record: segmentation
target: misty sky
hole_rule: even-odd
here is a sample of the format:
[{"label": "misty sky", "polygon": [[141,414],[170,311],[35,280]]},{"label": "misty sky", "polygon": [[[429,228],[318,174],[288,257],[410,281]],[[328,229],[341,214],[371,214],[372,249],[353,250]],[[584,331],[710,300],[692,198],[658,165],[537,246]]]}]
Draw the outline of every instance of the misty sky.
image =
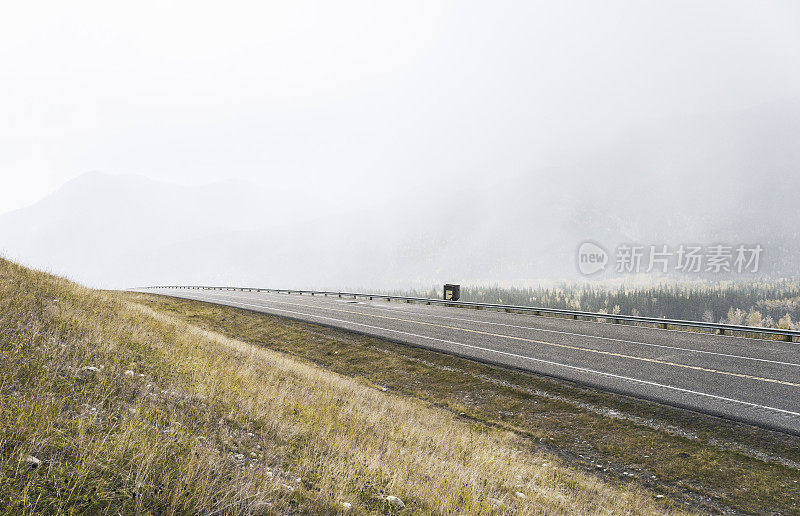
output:
[{"label": "misty sky", "polygon": [[311,189],[344,201],[372,200],[450,185],[475,185],[507,175],[529,173],[555,162],[567,162],[600,149],[620,131],[650,120],[687,114],[732,110],[797,96],[800,89],[800,5],[796,2],[736,1],[700,2],[463,2],[149,2],[5,2],[0,8],[0,164],[0,213],[30,204],[73,177],[90,170],[137,174],[186,184],[236,178],[299,192]]}]

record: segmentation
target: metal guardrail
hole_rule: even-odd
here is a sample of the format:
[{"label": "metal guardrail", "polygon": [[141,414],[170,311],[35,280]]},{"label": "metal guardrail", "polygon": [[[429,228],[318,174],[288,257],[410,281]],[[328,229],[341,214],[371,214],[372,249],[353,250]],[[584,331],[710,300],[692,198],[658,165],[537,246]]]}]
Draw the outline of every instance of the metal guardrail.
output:
[{"label": "metal guardrail", "polygon": [[800,338],[800,331],[794,330],[719,323],[616,314],[572,310],[566,309],[458,301],[401,296],[397,295],[325,291],[239,287],[199,286],[152,286],[136,288],[139,290],[164,289],[213,290],[244,291],[331,296],[371,299],[392,300],[478,309],[491,309],[509,312],[524,312],[539,316],[544,315],[554,315],[576,319],[600,319],[614,323],[650,324],[665,329],[669,327],[692,328],[707,330],[720,334],[737,332],[781,337],[789,342],[796,338]]}]

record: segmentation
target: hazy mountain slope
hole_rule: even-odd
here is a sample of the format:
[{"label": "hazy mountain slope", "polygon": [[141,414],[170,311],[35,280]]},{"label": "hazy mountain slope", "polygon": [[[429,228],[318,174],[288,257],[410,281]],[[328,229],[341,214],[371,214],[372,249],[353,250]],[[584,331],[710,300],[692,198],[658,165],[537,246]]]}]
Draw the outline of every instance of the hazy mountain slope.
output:
[{"label": "hazy mountain slope", "polygon": [[259,189],[250,185],[230,182],[198,187],[185,187],[155,182],[141,177],[87,173],[31,207],[0,216],[0,249],[25,263],[61,272],[92,285],[120,287],[160,282],[233,283],[329,288],[385,288],[423,286],[443,281],[535,283],[542,279],[576,277],[574,250],[582,240],[593,239],[612,249],[620,243],[659,244],[758,243],[765,247],[763,271],[773,275],[796,275],[794,257],[800,250],[798,227],[800,172],[800,101],[786,101],[743,111],[656,122],[620,135],[605,155],[583,160],[581,165],[543,169],[512,179],[499,174],[494,185],[476,192],[457,184],[451,192],[423,191],[413,199],[396,199],[391,192],[358,206],[341,206],[311,188],[303,192]]},{"label": "hazy mountain slope", "polygon": [[[195,187],[184,187],[154,181],[140,176],[87,173],[69,182],[56,192],[32,206],[0,216],[0,250],[28,264],[63,272],[75,278],[95,284],[100,279],[92,273],[95,269],[104,267],[112,256],[213,234],[229,232],[235,228],[249,228],[263,225],[261,193],[251,185],[231,182]],[[116,264],[126,268],[136,265],[124,263]]]},{"label": "hazy mountain slope", "polygon": [[706,115],[677,120],[660,121],[619,136],[606,154],[579,166],[551,170],[542,175],[530,175],[498,187],[497,195],[505,200],[506,212],[511,219],[532,221],[527,233],[528,251],[534,253],[541,234],[552,236],[543,226],[557,226],[559,238],[553,239],[552,254],[572,263],[576,246],[583,238],[603,242],[609,250],[620,243],[656,244],[761,244],[765,249],[764,271],[776,275],[796,275],[796,253],[800,251],[800,230],[797,223],[800,212],[800,145],[800,101],[785,101],[738,112]]}]

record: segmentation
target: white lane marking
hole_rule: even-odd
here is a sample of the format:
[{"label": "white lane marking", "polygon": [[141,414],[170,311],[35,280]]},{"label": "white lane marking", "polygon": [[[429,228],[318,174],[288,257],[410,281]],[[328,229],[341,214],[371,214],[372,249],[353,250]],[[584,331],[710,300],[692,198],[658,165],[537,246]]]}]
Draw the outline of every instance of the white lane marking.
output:
[{"label": "white lane marking", "polygon": [[[722,339],[737,339],[762,341],[772,343],[781,342],[765,338],[741,336],[726,334],[715,334],[670,328],[661,328],[650,326],[645,326],[629,325],[637,329],[660,332],[684,333],[695,336],[711,336]],[[587,319],[576,321],[577,322],[596,324],[613,324],[610,323]],[[544,318],[550,316],[540,315],[535,315],[528,313],[518,314],[533,318]],[[603,318],[613,318],[613,314],[598,314],[596,317]],[[278,295],[291,295],[290,293],[276,292],[266,292],[267,294]],[[488,311],[499,311],[489,307]],[[535,307],[525,307],[535,310]],[[319,295],[318,297],[322,298],[326,296]],[[604,315],[608,315],[608,317],[603,317]],[[737,330],[741,332],[746,330]],[[417,303],[409,303],[412,304],[419,304]],[[658,323],[650,323],[653,324],[660,324]],[[259,293],[263,292],[255,291]]]},{"label": "white lane marking", "polygon": [[[478,350],[490,353],[495,353],[517,358],[599,375],[670,390],[691,394],[743,405],[777,412],[796,417],[800,417],[800,413],[787,410],[749,402],[658,383],[624,376],[577,366],[570,365],[503,351],[447,340],[403,331],[317,315],[236,301],[231,301],[232,304],[254,307],[303,316],[341,323],[348,324],[415,337]],[[209,301],[200,297],[195,299],[203,301]]]},{"label": "white lane marking", "polygon": [[[262,302],[286,305],[313,310],[320,310],[346,313],[369,318],[388,319],[399,322],[430,326],[482,335],[532,343],[610,356],[626,359],[636,360],[724,375],[744,378],[752,380],[781,384],[793,387],[800,387],[800,384],[778,379],[757,376],[745,373],[740,373],[693,365],[679,363],[604,350],[600,350],[589,347],[559,343],[479,330],[410,319],[405,319],[372,313],[370,314],[358,311],[339,309],[321,305],[314,306],[303,303],[296,303],[272,300],[259,300]],[[240,296],[231,296],[211,295],[212,298],[231,299],[236,299]]]},{"label": "white lane marking", "polygon": [[[769,343],[781,342],[772,339],[724,334],[713,334],[702,332],[698,332],[687,330],[660,328],[649,326],[644,326],[630,325],[637,329],[660,332],[685,333],[694,336],[711,336],[722,339],[733,339],[763,341]],[[610,323],[588,320],[581,320],[580,322],[595,324],[612,324]],[[533,315],[526,312],[525,317],[539,318],[548,317],[544,315]],[[270,292],[266,292],[267,294],[278,295],[291,295],[290,293]],[[613,318],[613,314],[607,314],[609,317],[601,317],[605,314],[598,314],[597,317],[606,318]],[[152,293],[148,290],[142,290],[141,293]],[[262,293],[262,291],[255,290],[258,293]],[[537,308],[531,307],[534,311]],[[320,294],[320,298],[325,297]],[[167,290],[176,290],[174,289],[164,289]]]},{"label": "white lane marking", "polygon": [[[632,344],[636,344],[645,346],[704,354],[769,363],[780,365],[795,367],[800,367],[800,363],[785,362],[776,360],[764,359],[754,357],[686,348],[677,346],[663,345],[594,335],[525,326],[494,322],[460,318],[430,314],[425,314],[414,311],[404,311],[404,313],[414,316],[438,318],[470,323],[483,324],[552,333],[567,335]],[[386,308],[370,305],[365,305],[377,310],[390,310]]]},{"label": "white lane marking", "polygon": [[[754,361],[792,367],[800,367],[800,363],[785,362],[776,360],[764,359],[754,357],[693,349],[667,345],[662,345],[638,341],[627,340],[579,333],[555,330],[539,328],[503,323],[492,322],[430,314],[425,314],[415,311],[401,310],[405,315],[445,319],[463,322],[505,327],[566,335],[638,345],[680,351],[718,356],[737,359]],[[373,309],[387,311],[394,313],[399,310],[369,305],[363,305]],[[236,299],[234,297],[215,294],[208,295],[222,297],[229,299]],[[312,305],[304,305],[310,308],[317,308]],[[370,315],[366,313],[362,314],[366,316]]]}]

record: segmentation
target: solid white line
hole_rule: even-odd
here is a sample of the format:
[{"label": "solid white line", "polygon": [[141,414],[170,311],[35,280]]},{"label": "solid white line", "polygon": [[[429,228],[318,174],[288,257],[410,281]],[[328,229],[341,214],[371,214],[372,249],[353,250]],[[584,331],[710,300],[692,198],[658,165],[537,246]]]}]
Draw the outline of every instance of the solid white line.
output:
[{"label": "solid white line", "polygon": [[[638,341],[627,340],[601,336],[556,330],[516,325],[487,321],[483,321],[422,313],[413,311],[404,311],[406,314],[419,316],[453,320],[463,322],[498,326],[560,334],[631,344],[696,353],[713,355],[717,356],[762,362],[794,367],[800,367],[800,363],[785,362],[776,360],[764,359],[754,357],[716,352],[666,345],[662,345]],[[392,312],[394,310],[370,305],[366,305],[374,309]]]},{"label": "solid white line", "polygon": [[[286,313],[341,323],[348,324],[420,338],[432,340],[444,343],[478,350],[546,364],[637,383],[710,398],[714,399],[777,412],[793,416],[800,417],[800,413],[787,410],[701,392],[648,381],[566,364],[531,357],[517,354],[433,337],[397,330],[323,316],[247,303],[233,301],[232,304],[255,307]],[[200,300],[204,298],[194,298]]]},{"label": "solid white line", "polygon": [[[308,309],[312,311],[319,310],[342,312],[368,318],[390,319],[400,322],[422,325],[427,325],[489,336],[522,341],[556,347],[568,348],[581,351],[615,356],[626,359],[638,360],[691,369],[718,374],[734,376],[753,380],[778,383],[800,388],[800,384],[777,379],[754,376],[746,373],[740,373],[725,371],[694,365],[675,363],[652,358],[623,354],[618,352],[602,350],[589,347],[565,344],[499,333],[494,333],[456,326],[447,326],[434,323],[394,317],[399,313],[394,312],[392,317],[359,311],[347,310],[320,305],[311,305],[304,303],[294,303],[274,300],[260,299],[261,303],[273,303]],[[212,298],[237,300],[243,296],[230,296],[210,294]]]},{"label": "solid white line", "polygon": [[[662,345],[638,341],[627,340],[601,336],[571,332],[494,322],[460,318],[430,314],[425,314],[415,311],[403,311],[403,313],[412,316],[428,317],[458,321],[468,323],[482,324],[526,330],[537,331],[602,340],[680,351],[718,356],[737,359],[754,361],[792,367],[800,367],[800,363],[785,362],[776,360],[764,359],[754,357],[685,348],[667,345]],[[372,305],[363,305],[372,309],[386,311],[392,313],[397,313],[397,310],[388,308],[379,307]],[[234,297],[215,294],[209,294],[230,299]],[[310,308],[317,308],[312,305],[304,305]],[[365,317],[370,315],[367,313],[361,312]]]}]

